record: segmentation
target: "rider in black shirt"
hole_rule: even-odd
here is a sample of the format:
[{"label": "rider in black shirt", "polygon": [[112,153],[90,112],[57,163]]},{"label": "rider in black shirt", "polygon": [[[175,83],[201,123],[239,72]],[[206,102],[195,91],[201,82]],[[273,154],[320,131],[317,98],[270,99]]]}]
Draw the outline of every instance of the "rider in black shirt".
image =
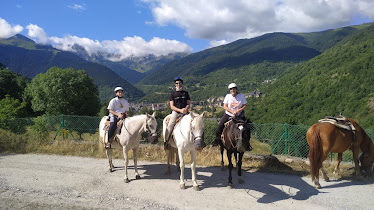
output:
[{"label": "rider in black shirt", "polygon": [[175,77],[174,82],[176,87],[176,91],[172,92],[169,97],[170,105],[172,111],[168,126],[167,126],[165,134],[164,143],[165,147],[167,148],[169,139],[173,129],[176,123],[176,120],[178,116],[178,114],[187,114],[190,107],[190,97],[187,91],[182,90],[183,81],[181,77]]}]

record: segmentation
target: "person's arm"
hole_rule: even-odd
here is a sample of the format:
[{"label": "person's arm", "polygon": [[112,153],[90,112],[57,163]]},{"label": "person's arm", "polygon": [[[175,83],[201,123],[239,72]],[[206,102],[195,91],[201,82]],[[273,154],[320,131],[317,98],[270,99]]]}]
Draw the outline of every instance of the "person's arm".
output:
[{"label": "person's arm", "polygon": [[237,110],[232,112],[235,116],[236,114],[241,112],[242,111],[246,108],[246,104],[243,104],[241,108]]},{"label": "person's arm", "polygon": [[123,119],[124,115],[124,113],[118,113],[110,109],[109,108],[109,112],[114,115],[117,116],[118,116],[119,119]]},{"label": "person's arm", "polygon": [[244,110],[246,108],[246,104],[242,104],[244,105],[239,109],[234,111],[229,108],[228,105],[229,104],[224,104],[224,109],[231,113],[231,114],[235,115],[240,112]]},{"label": "person's arm", "polygon": [[187,106],[185,108],[181,109],[181,113],[183,114],[187,114],[189,110],[190,106],[190,102],[191,104],[190,100],[187,100]]},{"label": "person's arm", "polygon": [[170,107],[172,111],[181,112],[181,109],[180,109],[175,106],[174,105],[174,101],[171,100],[170,103]]}]

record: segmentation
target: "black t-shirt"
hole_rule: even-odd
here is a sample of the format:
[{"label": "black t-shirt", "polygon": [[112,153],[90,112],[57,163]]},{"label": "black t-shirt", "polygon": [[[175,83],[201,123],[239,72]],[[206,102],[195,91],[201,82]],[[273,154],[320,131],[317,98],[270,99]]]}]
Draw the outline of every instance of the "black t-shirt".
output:
[{"label": "black t-shirt", "polygon": [[174,106],[180,109],[185,108],[187,105],[187,101],[190,100],[190,97],[187,91],[181,90],[183,91],[176,91],[172,92],[169,98],[169,101],[173,101],[174,102]]}]

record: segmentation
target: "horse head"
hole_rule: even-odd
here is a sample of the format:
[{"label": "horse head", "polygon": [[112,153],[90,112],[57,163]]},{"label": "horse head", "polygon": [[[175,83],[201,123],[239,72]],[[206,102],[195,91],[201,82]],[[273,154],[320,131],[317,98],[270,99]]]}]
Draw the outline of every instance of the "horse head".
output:
[{"label": "horse head", "polygon": [[156,144],[158,142],[157,127],[157,121],[155,117],[156,116],[156,112],[155,112],[151,115],[147,114],[146,121],[146,132],[150,134],[151,145],[152,144]]},{"label": "horse head", "polygon": [[206,145],[204,141],[204,120],[203,115],[204,117],[205,112],[204,112],[200,115],[193,112],[190,113],[191,119],[191,131],[193,139],[193,140],[196,150],[200,152]]},{"label": "horse head", "polygon": [[249,138],[247,137],[251,135],[247,132],[249,131],[247,123],[241,119],[236,118],[232,118],[232,119],[229,123],[225,129],[225,135],[224,133],[225,138],[225,142],[227,142],[226,147],[228,150],[231,146],[232,149],[237,149],[238,152],[245,152],[245,148],[244,141],[245,138]]},{"label": "horse head", "polygon": [[374,146],[372,141],[369,136],[365,133],[364,136],[364,142],[369,145],[364,146],[366,147],[366,150],[362,152],[362,153],[359,159],[361,164],[361,168],[360,166],[361,171],[368,174],[369,175],[373,174],[374,167],[373,162],[374,164]]}]

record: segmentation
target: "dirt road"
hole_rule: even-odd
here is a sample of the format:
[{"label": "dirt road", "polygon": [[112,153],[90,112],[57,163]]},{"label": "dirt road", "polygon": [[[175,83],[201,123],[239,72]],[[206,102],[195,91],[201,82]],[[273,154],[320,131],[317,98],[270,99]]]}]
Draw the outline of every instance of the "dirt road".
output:
[{"label": "dirt road", "polygon": [[124,172],[122,160],[114,160],[114,165],[118,167],[112,174],[107,171],[107,160],[88,158],[64,156],[26,154],[22,155],[0,154],[0,209],[92,209],[96,208],[103,209],[297,209],[373,209],[374,203],[374,184],[354,181],[335,181],[327,182],[321,181],[322,189],[317,190],[312,187],[310,177],[303,178],[295,176],[254,172],[244,172],[245,184],[238,185],[236,173],[234,177],[234,189],[227,189],[228,171],[222,171],[217,167],[197,167],[198,175],[198,182],[201,186],[201,190],[196,192],[192,189],[190,169],[186,169],[187,189],[179,190],[179,174],[174,166],[171,175],[164,175],[166,167],[165,163],[139,161],[141,179],[135,180],[131,160],[129,173],[130,181],[126,185],[123,181]]}]

